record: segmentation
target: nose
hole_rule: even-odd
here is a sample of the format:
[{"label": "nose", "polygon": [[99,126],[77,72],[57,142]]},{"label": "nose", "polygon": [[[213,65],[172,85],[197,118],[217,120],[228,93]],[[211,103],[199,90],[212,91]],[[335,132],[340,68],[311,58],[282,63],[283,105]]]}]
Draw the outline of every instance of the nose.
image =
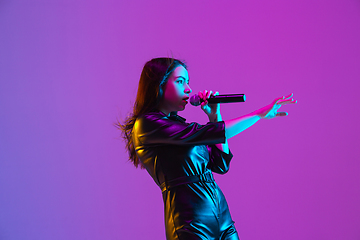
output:
[{"label": "nose", "polygon": [[185,93],[189,94],[193,91],[192,90],[188,84],[186,84],[186,87],[184,91]]}]

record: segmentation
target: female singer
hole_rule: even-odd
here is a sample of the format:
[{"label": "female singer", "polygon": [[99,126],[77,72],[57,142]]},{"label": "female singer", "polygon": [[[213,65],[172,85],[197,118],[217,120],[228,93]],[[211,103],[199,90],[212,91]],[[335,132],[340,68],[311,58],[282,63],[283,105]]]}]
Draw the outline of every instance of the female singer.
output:
[{"label": "female singer", "polygon": [[136,167],[140,166],[146,169],[156,183],[161,189],[164,203],[166,235],[167,240],[239,239],[224,196],[222,192],[214,180],[212,172],[223,174],[228,171],[230,162],[233,156],[229,149],[227,140],[238,134],[251,126],[261,119],[269,119],[281,116],[286,116],[287,112],[277,112],[282,105],[296,103],[292,98],[292,94],[288,96],[275,99],[271,104],[244,116],[222,122],[219,104],[208,104],[207,99],[211,96],[219,94],[204,90],[197,95],[203,100],[201,108],[209,118],[209,123],[202,125],[195,123],[187,123],[184,118],[177,115],[178,111],[184,110],[192,91],[189,85],[189,77],[185,64],[179,60],[170,58],[155,58],[146,63],[141,74],[137,95],[132,113],[126,120],[124,124],[117,124],[123,133],[130,159]]}]

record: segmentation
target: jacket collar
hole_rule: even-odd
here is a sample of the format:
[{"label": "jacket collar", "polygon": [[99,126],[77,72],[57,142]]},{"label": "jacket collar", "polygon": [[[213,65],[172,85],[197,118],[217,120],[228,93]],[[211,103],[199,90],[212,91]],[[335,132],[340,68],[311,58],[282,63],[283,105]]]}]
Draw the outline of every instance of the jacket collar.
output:
[{"label": "jacket collar", "polygon": [[174,112],[171,112],[169,117],[167,118],[178,121],[185,123],[186,121],[186,119],[178,115]]},{"label": "jacket collar", "polygon": [[168,116],[164,113],[159,110],[156,109],[153,111],[158,112],[165,116],[169,119],[185,123],[186,121],[186,119],[176,114],[176,112],[172,112],[171,111],[170,116]]}]

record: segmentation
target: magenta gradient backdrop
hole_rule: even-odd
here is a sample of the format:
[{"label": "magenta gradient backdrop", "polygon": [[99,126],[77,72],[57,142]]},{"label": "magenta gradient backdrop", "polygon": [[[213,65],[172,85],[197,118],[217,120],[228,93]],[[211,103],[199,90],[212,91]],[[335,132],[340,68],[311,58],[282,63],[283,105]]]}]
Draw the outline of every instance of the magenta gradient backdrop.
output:
[{"label": "magenta gradient backdrop", "polygon": [[[356,0],[313,0],[291,1],[286,0],[222,1],[57,1],[33,0],[29,1],[3,0],[0,6],[0,240],[35,239],[90,239],[165,239],[163,219],[163,204],[160,190],[144,170],[135,169],[128,161],[123,143],[113,125],[117,117],[123,118],[130,112],[143,63],[154,57],[170,55],[188,62],[191,86],[194,92],[206,89],[217,90],[221,93],[246,93],[247,103],[221,105],[223,118],[228,119],[248,113],[269,103],[276,97],[293,92],[299,104],[281,108],[289,112],[289,116],[271,120],[263,120],[228,142],[234,155],[229,174],[214,176],[226,196],[239,233],[242,240],[305,240],[360,240],[360,133],[359,129],[360,47],[360,2]],[[206,117],[199,108],[189,106],[179,114],[191,121],[207,123]]]}]

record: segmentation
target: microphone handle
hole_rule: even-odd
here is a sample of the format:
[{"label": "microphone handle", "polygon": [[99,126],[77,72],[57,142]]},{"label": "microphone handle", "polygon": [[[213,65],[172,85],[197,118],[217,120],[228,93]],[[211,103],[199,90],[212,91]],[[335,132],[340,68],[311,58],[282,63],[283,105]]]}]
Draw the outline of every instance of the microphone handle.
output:
[{"label": "microphone handle", "polygon": [[228,95],[223,95],[213,96],[207,99],[208,103],[212,104],[217,103],[228,103],[241,102],[245,102],[246,98],[245,94],[226,94]]}]

